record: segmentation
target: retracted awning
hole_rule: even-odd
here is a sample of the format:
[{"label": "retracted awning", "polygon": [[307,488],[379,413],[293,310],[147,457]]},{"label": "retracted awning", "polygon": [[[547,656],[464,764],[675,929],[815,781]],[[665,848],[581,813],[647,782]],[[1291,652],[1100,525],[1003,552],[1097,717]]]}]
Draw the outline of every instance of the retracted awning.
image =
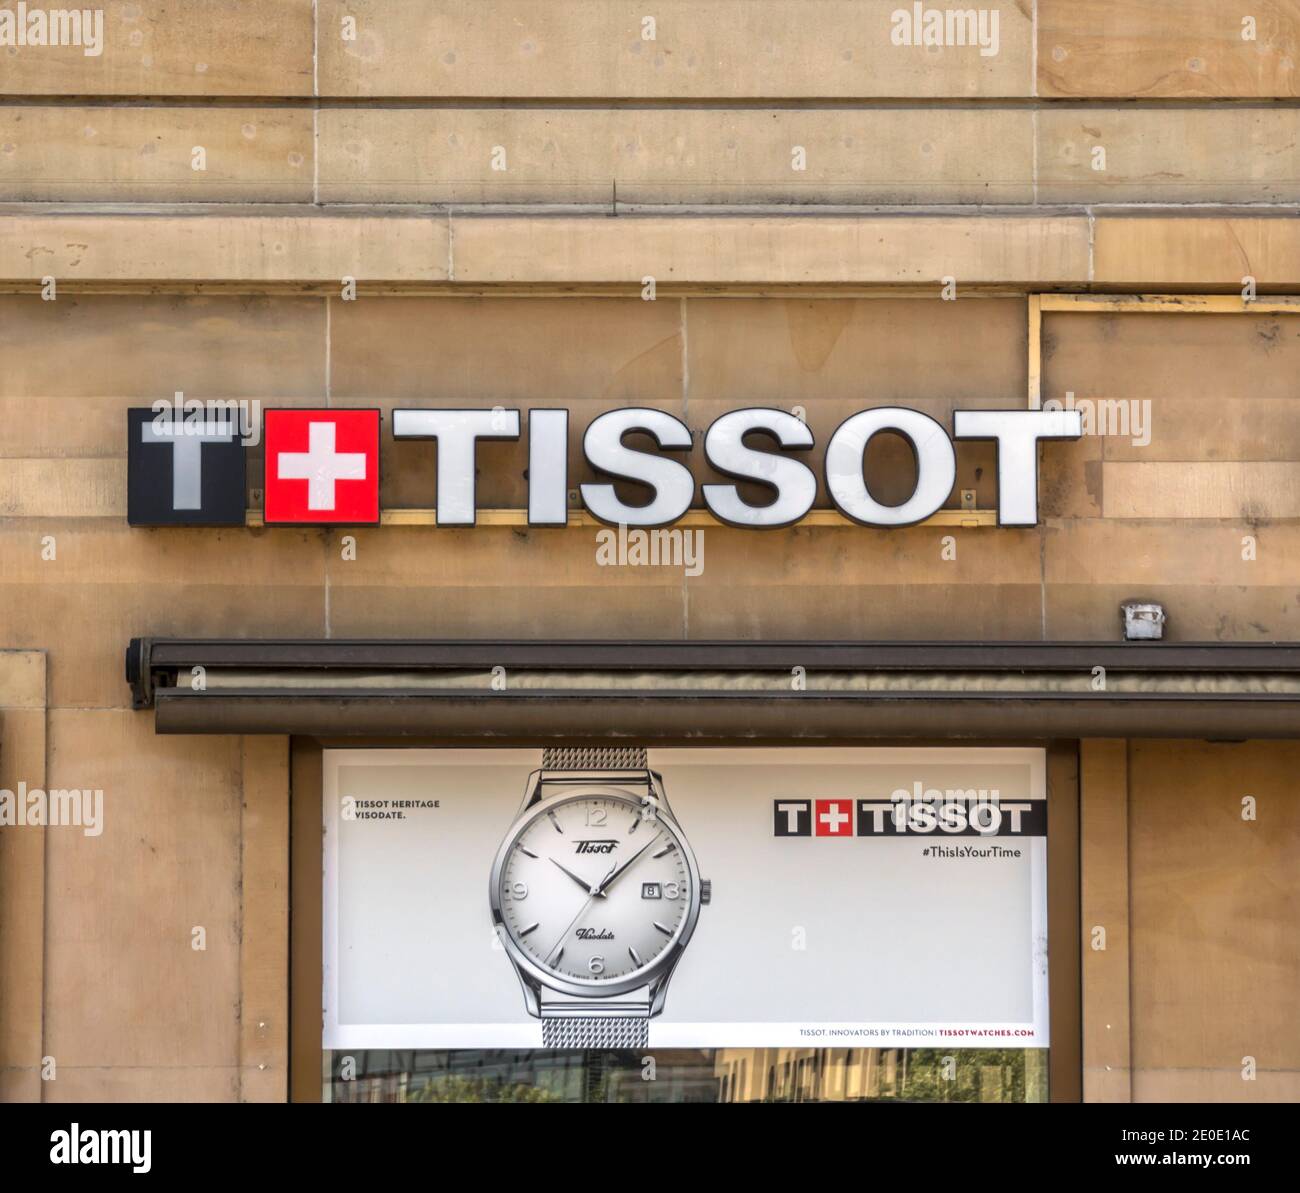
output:
[{"label": "retracted awning", "polygon": [[156,732],[391,737],[414,736],[482,742],[499,738],[778,739],[857,739],[915,737],[1140,736],[1222,738],[1300,737],[1300,643],[749,642],[739,641],[188,640],[136,638],[127,647],[126,672],[136,709],[154,708]]}]

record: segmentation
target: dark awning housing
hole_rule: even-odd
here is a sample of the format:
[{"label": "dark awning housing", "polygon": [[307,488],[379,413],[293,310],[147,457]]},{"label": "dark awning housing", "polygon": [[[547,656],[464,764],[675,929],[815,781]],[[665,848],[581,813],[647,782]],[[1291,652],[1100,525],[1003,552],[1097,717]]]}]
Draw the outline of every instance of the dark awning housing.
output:
[{"label": "dark awning housing", "polygon": [[1231,738],[1300,736],[1300,643],[912,643],[693,641],[186,640],[139,638],[129,644],[125,666],[135,708],[155,707],[159,733],[288,734],[382,737],[416,736],[484,743],[494,739],[630,736],[641,740],[828,739],[1087,736]]}]

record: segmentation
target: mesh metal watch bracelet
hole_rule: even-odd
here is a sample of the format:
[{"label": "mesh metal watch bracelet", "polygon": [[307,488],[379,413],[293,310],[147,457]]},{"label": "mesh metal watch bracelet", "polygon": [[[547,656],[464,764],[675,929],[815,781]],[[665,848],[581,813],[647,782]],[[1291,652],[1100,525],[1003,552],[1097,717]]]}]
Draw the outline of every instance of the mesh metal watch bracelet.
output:
[{"label": "mesh metal watch bracelet", "polygon": [[646,747],[556,747],[543,749],[542,768],[544,772],[584,772],[614,770],[644,770],[648,767]]},{"label": "mesh metal watch bracelet", "polygon": [[[649,1004],[624,1001],[593,1006],[579,1004],[541,1005],[543,1047],[563,1049],[624,1049],[644,1047],[648,1044]],[[624,770],[645,770],[649,767],[645,747],[557,747],[544,749],[542,767],[544,773],[557,772],[589,773]]]},{"label": "mesh metal watch bracelet", "polygon": [[649,1006],[645,1004],[638,1006],[613,1006],[593,1014],[593,1008],[583,1008],[572,1013],[543,1006],[541,1020],[544,1047],[566,1049],[594,1048],[625,1049],[645,1047],[648,1043]]}]

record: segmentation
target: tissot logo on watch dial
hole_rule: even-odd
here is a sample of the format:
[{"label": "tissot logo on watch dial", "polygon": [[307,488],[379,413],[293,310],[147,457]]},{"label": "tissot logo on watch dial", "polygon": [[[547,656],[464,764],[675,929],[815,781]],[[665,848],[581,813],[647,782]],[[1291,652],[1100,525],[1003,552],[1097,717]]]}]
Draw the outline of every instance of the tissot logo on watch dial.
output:
[{"label": "tissot logo on watch dial", "polygon": [[236,416],[186,419],[145,408],[128,409],[128,524],[135,526],[159,526],[174,525],[213,526],[244,525],[246,504],[245,451]]},{"label": "tissot logo on watch dial", "polygon": [[266,457],[264,519],[267,525],[290,524],[374,525],[379,521],[379,410],[297,410],[277,409],[264,412],[264,434]]}]

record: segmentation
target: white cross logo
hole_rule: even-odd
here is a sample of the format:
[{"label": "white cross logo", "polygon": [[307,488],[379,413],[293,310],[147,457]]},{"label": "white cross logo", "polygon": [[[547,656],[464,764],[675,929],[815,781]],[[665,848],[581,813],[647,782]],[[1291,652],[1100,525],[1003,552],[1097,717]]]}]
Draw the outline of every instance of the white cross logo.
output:
[{"label": "white cross logo", "polygon": [[831,804],[828,810],[821,813],[818,819],[824,824],[830,825],[830,834],[835,835],[839,833],[841,825],[850,819],[849,815],[841,809],[839,804]]},{"label": "white cross logo", "polygon": [[308,509],[327,511],[336,509],[335,484],[341,480],[366,480],[366,453],[336,453],[336,425],[332,422],[310,422],[309,427],[309,448],[306,453],[292,452],[279,452],[278,479],[305,479],[309,482],[308,493]]}]

